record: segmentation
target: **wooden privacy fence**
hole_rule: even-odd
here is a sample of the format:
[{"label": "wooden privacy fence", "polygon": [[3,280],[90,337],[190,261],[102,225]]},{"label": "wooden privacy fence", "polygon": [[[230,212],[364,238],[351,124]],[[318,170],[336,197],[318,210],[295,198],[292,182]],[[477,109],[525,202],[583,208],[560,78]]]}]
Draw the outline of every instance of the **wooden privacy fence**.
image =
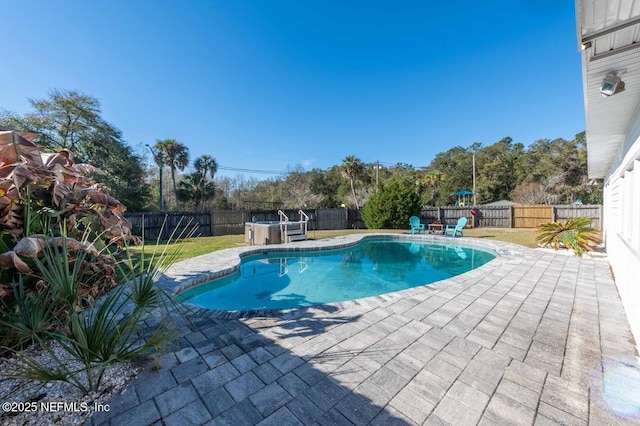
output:
[{"label": "wooden privacy fence", "polygon": [[212,235],[211,216],[209,212],[196,213],[190,212],[174,212],[170,213],[128,213],[124,216],[132,223],[132,232],[136,235],[143,236],[146,241],[159,239],[166,240],[172,236],[177,238],[182,233],[188,233],[195,227],[195,231],[194,236],[208,236]]},{"label": "wooden privacy fence", "polygon": [[[245,230],[245,222],[280,221],[278,210],[215,210],[196,213],[192,212],[161,213],[157,212],[143,213],[127,213],[126,218],[133,224],[133,234],[142,235],[143,227],[145,240],[153,240],[157,239],[162,228],[161,240],[167,240],[181,219],[182,222],[176,234],[183,230],[188,222],[199,225],[195,235],[206,236],[213,236],[243,234]],[[365,228],[359,211],[344,209],[330,209],[307,209],[303,210],[310,218],[308,225],[308,230],[333,230],[357,228]],[[293,221],[300,220],[299,209],[287,209],[282,211]]]},{"label": "wooden privacy fence", "polygon": [[[592,218],[592,226],[597,229],[602,229],[602,205],[530,205],[526,206],[476,206],[477,215],[472,216],[470,207],[449,206],[437,207],[424,206],[420,215],[422,223],[430,224],[438,220],[445,224],[453,224],[462,216],[469,218],[474,227],[523,228],[534,228],[542,223],[586,216]],[[144,230],[145,240],[157,239],[164,221],[166,220],[161,238],[167,240],[182,218],[181,229],[190,221],[199,226],[195,235],[208,236],[243,234],[246,222],[263,221],[280,221],[278,210],[215,210],[210,212],[192,213],[129,213],[125,216],[131,221],[135,235],[142,235],[142,219],[144,215]],[[339,208],[332,209],[324,208],[322,209],[302,209],[310,218],[308,225],[308,230],[331,230],[365,228],[359,210]],[[293,221],[300,220],[299,209],[288,209],[283,212]]]},{"label": "wooden privacy fence", "polygon": [[539,224],[553,221],[553,206],[549,205],[527,205],[523,206],[513,206],[513,228],[536,228]]},{"label": "wooden privacy fence", "polygon": [[555,211],[554,214],[554,220],[561,220],[563,221],[571,218],[575,218],[585,216],[592,218],[592,227],[601,230],[603,225],[602,219],[602,205],[568,205],[566,206],[554,206]]},{"label": "wooden privacy fence", "polygon": [[562,221],[572,218],[585,216],[592,219],[592,226],[597,229],[602,229],[602,205],[527,205],[505,206],[480,206],[475,207],[476,213],[475,217],[470,213],[471,207],[446,206],[442,207],[423,207],[420,217],[427,224],[432,223],[439,219],[443,223],[448,224],[455,223],[461,216],[466,216],[475,227],[524,228],[535,228],[540,224],[558,220]]}]

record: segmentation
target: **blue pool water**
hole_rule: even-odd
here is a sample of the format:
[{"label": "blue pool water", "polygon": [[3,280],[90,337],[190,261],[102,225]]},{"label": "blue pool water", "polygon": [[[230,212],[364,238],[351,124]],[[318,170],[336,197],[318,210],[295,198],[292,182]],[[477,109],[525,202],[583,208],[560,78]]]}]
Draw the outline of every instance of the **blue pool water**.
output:
[{"label": "blue pool water", "polygon": [[239,270],[231,275],[191,288],[179,294],[178,298],[188,305],[209,309],[230,310],[283,309],[350,300],[392,292],[428,284],[458,275],[478,267],[496,257],[488,251],[448,244],[394,239],[366,239],[357,245],[342,249],[306,252],[291,252],[249,256],[242,259]]}]

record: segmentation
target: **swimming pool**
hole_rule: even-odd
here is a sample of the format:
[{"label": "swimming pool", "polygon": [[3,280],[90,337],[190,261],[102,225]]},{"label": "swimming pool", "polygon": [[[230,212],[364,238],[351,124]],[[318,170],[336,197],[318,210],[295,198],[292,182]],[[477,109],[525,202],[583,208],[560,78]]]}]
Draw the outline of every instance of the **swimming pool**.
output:
[{"label": "swimming pool", "polygon": [[248,256],[243,258],[237,271],[227,276],[188,289],[178,294],[178,299],[188,305],[201,308],[231,311],[272,309],[277,310],[351,300],[388,293],[429,284],[458,275],[480,266],[495,258],[495,254],[490,251],[446,242],[389,238],[365,239],[353,246],[337,249],[294,252],[280,252]]}]

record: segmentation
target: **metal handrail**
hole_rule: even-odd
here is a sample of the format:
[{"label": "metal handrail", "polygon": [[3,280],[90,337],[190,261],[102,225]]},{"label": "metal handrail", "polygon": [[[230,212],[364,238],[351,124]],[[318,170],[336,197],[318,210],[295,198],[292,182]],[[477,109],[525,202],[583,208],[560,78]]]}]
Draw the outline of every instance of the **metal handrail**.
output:
[{"label": "metal handrail", "polygon": [[278,210],[278,214],[280,219],[281,237],[281,241],[286,242],[287,236],[289,218],[288,217],[282,210]]},{"label": "metal handrail", "polygon": [[[288,216],[281,210],[278,210],[278,214],[281,222],[288,222],[289,220]],[[284,221],[283,219],[284,217]]]},{"label": "metal handrail", "polygon": [[298,213],[299,213],[300,217],[300,222],[303,222],[304,224],[304,234],[307,235],[308,227],[308,222],[310,218],[304,211],[300,209]]}]

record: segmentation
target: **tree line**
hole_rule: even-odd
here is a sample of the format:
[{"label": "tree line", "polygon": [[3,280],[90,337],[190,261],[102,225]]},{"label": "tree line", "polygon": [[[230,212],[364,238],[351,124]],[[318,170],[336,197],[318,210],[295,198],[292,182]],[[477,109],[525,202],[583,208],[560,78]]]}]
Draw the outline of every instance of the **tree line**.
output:
[{"label": "tree line", "polygon": [[[204,155],[195,159],[190,168],[188,145],[171,138],[159,139],[152,145],[132,147],[123,138],[122,132],[102,118],[99,100],[76,91],[52,90],[46,99],[29,100],[34,111],[21,115],[4,110],[0,114],[0,127],[41,134],[38,142],[46,151],[70,150],[76,157],[76,161],[93,165],[99,170],[96,179],[110,188],[111,194],[128,207],[129,211],[234,209],[247,208],[291,208],[346,207],[360,209],[377,193],[401,186],[414,192],[422,205],[450,205],[456,202],[455,192],[473,189],[473,169],[475,161],[477,204],[483,204],[503,200],[526,204],[602,203],[602,181],[588,180],[585,132],[577,134],[573,140],[558,139],[541,139],[527,146],[506,137],[490,145],[474,143],[467,147],[458,146],[437,154],[429,166],[420,168],[405,163],[391,164],[384,162],[365,163],[355,155],[348,156],[339,163],[325,170],[315,168],[307,172],[300,166],[290,167],[283,176],[261,180],[242,177],[215,177],[219,165],[212,155]],[[146,150],[152,154],[152,159],[148,164]]]}]

